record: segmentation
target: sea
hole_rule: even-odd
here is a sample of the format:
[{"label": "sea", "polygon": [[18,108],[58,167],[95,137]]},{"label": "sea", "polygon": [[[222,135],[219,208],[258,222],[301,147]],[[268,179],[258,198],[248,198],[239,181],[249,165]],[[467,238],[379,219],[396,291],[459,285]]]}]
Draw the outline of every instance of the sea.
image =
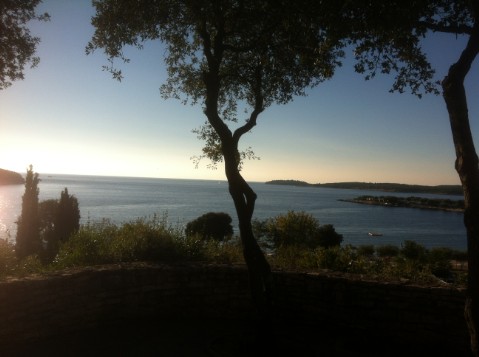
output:
[{"label": "sea", "polygon": [[[341,201],[364,195],[385,195],[385,192],[315,187],[303,187],[272,185],[258,182],[250,182],[251,186],[258,196],[253,219],[262,220],[292,211],[304,211],[314,216],[322,224],[332,224],[338,233],[343,235],[343,244],[359,245],[392,245],[401,246],[405,240],[413,240],[429,249],[436,247],[446,247],[466,251],[466,235],[462,213],[420,209],[364,205]],[[233,224],[237,233],[237,221],[234,206],[228,191],[227,181],[90,176],[53,175],[40,175],[39,196],[40,201],[60,197],[61,191],[65,188],[78,199],[81,217],[81,224],[100,222],[105,219],[117,224],[160,215],[171,225],[178,228],[184,227],[188,222],[207,212],[227,212],[233,219]],[[0,186],[0,237],[14,242],[16,231],[16,221],[21,212],[21,205],[24,185]],[[422,194],[393,193],[396,197],[419,196],[429,198],[445,198],[460,200],[461,196]],[[369,232],[381,233],[381,236],[369,236]]]}]

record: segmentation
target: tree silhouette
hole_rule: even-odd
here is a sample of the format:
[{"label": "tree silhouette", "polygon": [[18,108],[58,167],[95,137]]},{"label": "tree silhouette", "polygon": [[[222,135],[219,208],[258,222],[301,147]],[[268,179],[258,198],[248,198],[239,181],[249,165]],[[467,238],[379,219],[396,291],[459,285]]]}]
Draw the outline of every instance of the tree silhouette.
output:
[{"label": "tree silhouette", "polygon": [[[271,286],[270,267],[254,236],[251,223],[257,196],[240,173],[242,160],[253,155],[249,150],[242,151],[239,146],[240,139],[254,128],[261,113],[272,104],[286,104],[296,96],[305,94],[305,89],[316,85],[332,76],[342,53],[340,49],[343,44],[317,19],[310,16],[317,3],[313,1],[284,1],[280,0],[242,1],[235,0],[185,1],[169,0],[158,2],[143,0],[116,1],[110,0],[97,0],[93,2],[97,10],[92,20],[95,31],[86,53],[102,48],[111,62],[106,67],[117,80],[122,78],[121,69],[116,68],[114,60],[118,59],[128,62],[122,51],[125,46],[142,47],[143,42],[150,40],[160,40],[166,47],[165,61],[168,73],[168,80],[160,89],[165,98],[183,98],[184,103],[201,104],[207,122],[197,131],[200,138],[206,140],[202,155],[217,163],[223,161],[231,195],[236,209],[245,260],[249,269],[252,297],[259,312],[266,316],[270,308]],[[242,123],[239,117],[244,112],[248,113]]]},{"label": "tree silhouette", "polygon": [[232,219],[227,213],[221,212],[209,212],[187,223],[185,230],[186,236],[195,235],[199,235],[204,240],[212,239],[218,241],[222,241],[233,235]]},{"label": "tree silhouette", "polygon": [[46,13],[39,15],[36,14],[35,9],[42,0],[25,0],[21,1],[2,1],[0,5],[0,86],[0,90],[7,88],[16,80],[20,80],[24,78],[24,68],[28,63],[34,68],[39,62],[39,58],[35,56],[36,48],[41,39],[31,35],[30,29],[27,27],[27,23],[33,20],[45,21],[49,21],[49,15]]},{"label": "tree silhouette", "polygon": [[441,82],[442,94],[447,107],[456,156],[455,166],[463,188],[465,208],[464,219],[467,234],[468,254],[468,279],[466,295],[465,314],[471,337],[471,347],[474,354],[479,357],[479,163],[470,126],[467,99],[464,82],[479,52],[479,1],[422,0],[406,3],[398,1],[388,2],[373,2],[366,0],[345,3],[344,11],[348,18],[346,31],[355,45],[358,62],[357,70],[366,74],[367,79],[374,77],[377,72],[385,73],[396,72],[397,74],[392,90],[402,92],[408,87],[417,95],[421,95],[420,91],[440,93],[433,80],[434,71],[421,47],[422,38],[437,32],[468,36],[467,43],[457,61],[450,66],[447,76]]},{"label": "tree silhouette", "polygon": [[34,173],[31,165],[30,165],[26,175],[25,184],[25,191],[22,200],[22,207],[21,214],[17,222],[17,231],[15,251],[18,258],[23,258],[30,255],[36,254],[40,254],[42,248],[40,236],[40,225],[38,211],[38,199],[39,191],[38,187],[39,179],[38,173]]},{"label": "tree silhouette", "polygon": [[79,229],[80,215],[78,200],[75,196],[69,194],[67,187],[61,192],[61,196],[59,202],[55,219],[55,229],[57,240],[61,242],[64,242],[69,239],[70,236]]},{"label": "tree silhouette", "polygon": [[72,234],[79,230],[80,222],[80,213],[78,201],[75,196],[69,194],[67,187],[61,193],[60,200],[51,199],[40,202],[39,207],[40,226],[41,238],[46,242],[47,246],[46,250],[43,255],[44,261],[49,262],[54,259],[58,252],[60,243],[66,242]]}]

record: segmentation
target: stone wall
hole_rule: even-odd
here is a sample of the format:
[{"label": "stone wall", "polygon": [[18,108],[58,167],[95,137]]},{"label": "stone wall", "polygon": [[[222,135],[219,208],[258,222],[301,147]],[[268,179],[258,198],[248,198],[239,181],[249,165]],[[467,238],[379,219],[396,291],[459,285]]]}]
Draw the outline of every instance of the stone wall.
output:
[{"label": "stone wall", "polygon": [[[253,319],[255,314],[249,296],[247,270],[242,266],[194,265],[172,265],[129,264],[125,265],[113,265],[67,271],[45,277],[32,277],[0,282],[0,344],[28,343],[66,333],[95,328],[104,324],[120,323],[131,319],[158,318]],[[377,340],[385,339],[399,343],[413,343],[433,344],[441,349],[449,349],[455,351],[466,351],[468,347],[468,336],[463,314],[465,291],[446,287],[420,287],[355,280],[340,276],[330,276],[323,274],[311,274],[276,272],[274,276],[274,316],[279,321],[287,321],[320,331],[326,329],[359,336],[373,336]]]}]

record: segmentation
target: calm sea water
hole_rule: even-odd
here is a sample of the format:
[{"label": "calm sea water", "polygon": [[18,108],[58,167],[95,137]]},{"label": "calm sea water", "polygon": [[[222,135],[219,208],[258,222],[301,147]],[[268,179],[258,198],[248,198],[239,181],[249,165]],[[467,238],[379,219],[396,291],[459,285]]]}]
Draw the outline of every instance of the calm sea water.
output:
[{"label": "calm sea water", "polygon": [[[349,199],[365,194],[365,191],[307,187],[278,186],[261,183],[250,184],[258,195],[254,217],[258,219],[273,217],[291,210],[308,212],[318,219],[321,224],[333,224],[337,232],[344,236],[343,244],[361,245],[366,244],[380,245],[387,244],[399,245],[405,240],[413,240],[429,248],[442,246],[466,250],[466,234],[461,213],[401,208],[390,208],[337,201],[341,199]],[[82,223],[99,221],[106,217],[116,224],[155,214],[167,214],[169,222],[174,225],[184,225],[189,221],[209,211],[218,211],[230,213],[236,226],[235,212],[226,181],[216,181],[106,177],[63,175],[40,176],[40,200],[60,197],[60,193],[65,187],[79,200]],[[16,186],[0,186],[0,237],[15,237],[16,227],[15,222],[21,210],[21,199],[24,189],[22,185]],[[461,196],[413,195],[417,196],[461,199]],[[371,237],[367,235],[371,231],[383,233],[382,237]],[[366,191],[370,195],[384,195],[383,192]],[[411,196],[411,194],[394,193],[398,196]]]}]

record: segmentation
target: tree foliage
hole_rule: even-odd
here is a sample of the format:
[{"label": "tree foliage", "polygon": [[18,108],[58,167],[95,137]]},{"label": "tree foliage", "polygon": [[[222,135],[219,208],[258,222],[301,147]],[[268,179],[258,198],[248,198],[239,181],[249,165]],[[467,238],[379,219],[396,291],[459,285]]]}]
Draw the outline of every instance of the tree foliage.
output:
[{"label": "tree foliage", "polygon": [[27,171],[25,181],[25,191],[22,200],[22,208],[20,217],[18,219],[17,224],[16,247],[15,246],[16,253],[19,258],[23,258],[29,255],[41,253],[40,224],[39,226],[38,203],[39,188],[38,190],[39,177],[38,173],[33,173],[33,167],[30,165]]},{"label": "tree foliage", "polygon": [[255,221],[254,226],[255,232],[259,239],[265,240],[275,249],[292,246],[309,249],[314,249],[318,247],[328,248],[335,246],[339,246],[343,239],[342,235],[338,234],[332,225],[320,225],[317,219],[310,214],[302,211],[298,212],[290,211],[289,212],[263,221]]},{"label": "tree foliage", "polygon": [[55,229],[58,241],[64,242],[76,231],[79,229],[80,223],[80,213],[78,201],[74,195],[69,195],[67,187],[61,192],[61,196],[58,205],[56,217],[55,222]]},{"label": "tree foliage", "polygon": [[34,10],[42,0],[6,0],[0,2],[0,90],[7,88],[16,80],[20,80],[24,78],[24,70],[26,65],[33,67],[37,66],[39,62],[39,57],[35,56],[36,49],[41,39],[32,35],[27,25],[30,21],[34,20],[45,21],[49,20],[49,15],[46,13],[38,15]]},{"label": "tree foliage", "polygon": [[[144,0],[119,2],[103,0],[93,2],[98,11],[92,22],[97,30],[87,48],[88,53],[98,48],[103,48],[109,59],[110,65],[103,67],[112,73],[114,78],[121,80],[123,72],[115,66],[115,59],[125,62],[129,62],[122,49],[127,46],[142,47],[142,43],[149,40],[161,40],[166,47],[165,57],[168,79],[161,87],[162,97],[181,99],[184,103],[199,104],[205,107],[208,96],[215,100],[214,108],[226,131],[225,122],[238,123],[244,111],[248,112],[243,124],[234,133],[237,140],[255,126],[257,115],[273,103],[284,104],[292,100],[294,96],[305,94],[305,89],[311,87],[332,76],[341,56],[341,43],[332,37],[310,18],[306,18],[309,2],[304,1],[300,4],[282,1],[163,1],[159,3]],[[201,156],[211,159],[214,164],[223,160],[221,133],[208,121],[194,132],[206,142]],[[237,154],[238,165],[243,158],[255,157],[250,149]],[[215,81],[217,93],[208,93],[211,81]]]},{"label": "tree foliage", "polygon": [[227,213],[221,212],[209,212],[188,223],[186,226],[185,232],[187,236],[198,235],[204,240],[212,239],[218,241],[222,241],[233,235],[232,219]]},{"label": "tree foliage", "polygon": [[66,242],[80,227],[80,213],[78,201],[76,197],[68,193],[68,189],[66,187],[61,193],[60,200],[51,199],[40,202],[39,206],[40,228],[41,238],[46,244],[46,250],[42,253],[42,258],[48,262],[54,259],[58,252],[60,244]]}]

